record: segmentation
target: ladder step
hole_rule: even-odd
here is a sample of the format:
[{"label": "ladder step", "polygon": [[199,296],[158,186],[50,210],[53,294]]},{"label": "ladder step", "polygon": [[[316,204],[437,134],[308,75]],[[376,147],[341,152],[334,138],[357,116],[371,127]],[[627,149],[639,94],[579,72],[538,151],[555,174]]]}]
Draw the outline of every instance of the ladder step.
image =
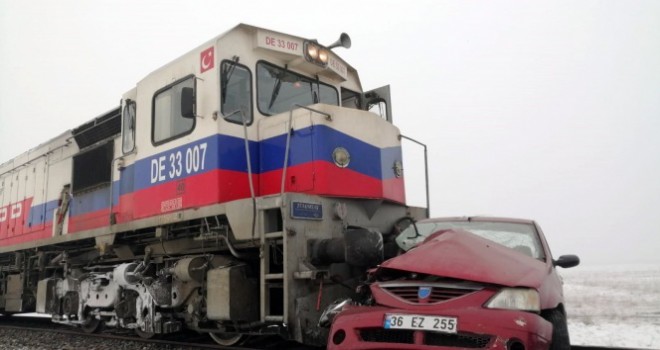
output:
[{"label": "ladder step", "polygon": [[275,231],[277,232],[272,232],[264,234],[264,236],[266,239],[270,239],[281,238],[283,237],[283,231]]},{"label": "ladder step", "polygon": [[265,316],[265,321],[274,322],[283,322],[284,320],[284,316],[282,315],[269,315]]},{"label": "ladder step", "polygon": [[265,274],[264,277],[267,280],[282,279],[284,278],[284,274],[282,273],[278,273],[274,274]]},{"label": "ladder step", "polygon": [[263,211],[273,209],[277,209],[281,208],[282,204],[282,199],[279,194],[268,197],[261,197],[259,202],[257,204],[257,208],[258,210]]}]

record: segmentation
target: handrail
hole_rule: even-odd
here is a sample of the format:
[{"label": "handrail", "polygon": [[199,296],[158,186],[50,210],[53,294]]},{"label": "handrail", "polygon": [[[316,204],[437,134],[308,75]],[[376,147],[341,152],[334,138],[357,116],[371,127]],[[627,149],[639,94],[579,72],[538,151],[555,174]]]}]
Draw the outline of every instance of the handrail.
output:
[{"label": "handrail", "polygon": [[429,183],[428,166],[427,151],[427,147],[425,144],[407,136],[400,134],[399,137],[401,139],[405,139],[413,142],[423,147],[424,151],[425,174],[426,196],[426,215],[428,219],[430,216],[430,204]]},{"label": "handrail", "polygon": [[253,207],[252,229],[251,236],[253,242],[254,238],[256,229],[256,218],[257,214],[256,205],[256,197],[254,188],[250,154],[248,137],[247,128],[247,123],[245,114],[241,110],[241,115],[242,123],[244,134],[244,143],[246,155],[246,159],[248,172],[248,178],[250,191]]},{"label": "handrail", "polygon": [[248,173],[248,179],[253,209],[253,213],[251,235],[252,240],[254,240],[256,229],[256,198],[254,186],[252,173],[250,152],[249,147],[249,143],[247,129],[247,123],[245,114],[243,109],[238,109],[228,115],[224,116],[225,119],[240,113],[241,117],[244,135],[244,144],[246,156],[246,160]]}]

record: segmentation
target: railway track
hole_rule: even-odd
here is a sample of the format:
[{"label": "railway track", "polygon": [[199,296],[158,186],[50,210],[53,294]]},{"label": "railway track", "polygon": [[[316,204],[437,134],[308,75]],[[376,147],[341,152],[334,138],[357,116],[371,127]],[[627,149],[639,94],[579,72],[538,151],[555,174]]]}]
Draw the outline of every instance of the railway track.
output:
[{"label": "railway track", "polygon": [[[249,346],[236,347],[222,346],[215,343],[206,335],[192,332],[174,336],[170,338],[149,339],[141,338],[136,335],[125,333],[112,333],[108,332],[92,333],[86,333],[79,329],[52,323],[49,318],[33,317],[0,317],[0,329],[17,330],[21,330],[35,332],[47,332],[68,335],[72,337],[79,337],[100,339],[111,341],[130,342],[159,345],[158,348],[169,349],[217,349],[228,350],[239,349],[243,350],[264,349],[273,349],[272,346],[249,347]],[[71,349],[76,348],[69,345],[66,349]],[[59,344],[49,344],[57,348]],[[1,345],[0,349],[5,349]]]},{"label": "railway track", "polygon": [[[24,330],[36,332],[48,332],[73,336],[84,337],[114,341],[133,342],[147,344],[156,344],[168,349],[217,349],[230,350],[239,349],[243,350],[270,349],[289,349],[293,350],[314,349],[320,348],[308,348],[289,343],[282,343],[276,344],[270,343],[256,344],[251,347],[234,347],[222,346],[214,343],[205,335],[192,332],[170,339],[145,339],[134,335],[104,332],[100,333],[86,333],[81,330],[65,326],[54,324],[48,318],[36,317],[0,317],[0,329],[19,330]],[[574,350],[637,350],[630,348],[626,348],[576,345],[571,347]],[[50,344],[56,346],[58,344]]]}]

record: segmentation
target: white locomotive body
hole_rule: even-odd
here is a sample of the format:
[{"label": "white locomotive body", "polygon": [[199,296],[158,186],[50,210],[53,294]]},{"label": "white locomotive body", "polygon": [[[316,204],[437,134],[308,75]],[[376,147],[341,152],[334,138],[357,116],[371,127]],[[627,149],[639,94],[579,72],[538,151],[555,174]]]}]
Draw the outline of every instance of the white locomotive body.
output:
[{"label": "white locomotive body", "polygon": [[[423,217],[426,211],[405,205],[400,131],[392,124],[388,89],[363,91],[356,71],[330,49],[314,41],[241,24],[148,75],[122,97],[121,106],[0,166],[0,307],[7,313],[35,311],[51,314],[54,321],[96,331],[98,324],[132,329],[144,336],[174,332],[187,328],[210,333],[220,344],[235,344],[254,334],[276,334],[308,344],[324,344],[326,332],[317,326],[322,311],[336,298],[350,295],[365,270],[387,256],[395,222],[404,216]],[[367,111],[374,103],[387,106],[385,117]],[[342,46],[350,46],[347,36],[342,38]]]}]

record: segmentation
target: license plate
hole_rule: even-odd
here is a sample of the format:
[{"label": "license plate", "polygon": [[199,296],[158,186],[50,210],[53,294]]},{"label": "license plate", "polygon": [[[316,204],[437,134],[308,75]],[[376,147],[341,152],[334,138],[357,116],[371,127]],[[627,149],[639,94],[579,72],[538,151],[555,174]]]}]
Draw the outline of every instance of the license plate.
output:
[{"label": "license plate", "polygon": [[457,333],[458,323],[457,318],[452,317],[421,315],[397,314],[386,314],[384,325],[384,329],[397,329],[420,330],[424,330],[448,333]]}]

